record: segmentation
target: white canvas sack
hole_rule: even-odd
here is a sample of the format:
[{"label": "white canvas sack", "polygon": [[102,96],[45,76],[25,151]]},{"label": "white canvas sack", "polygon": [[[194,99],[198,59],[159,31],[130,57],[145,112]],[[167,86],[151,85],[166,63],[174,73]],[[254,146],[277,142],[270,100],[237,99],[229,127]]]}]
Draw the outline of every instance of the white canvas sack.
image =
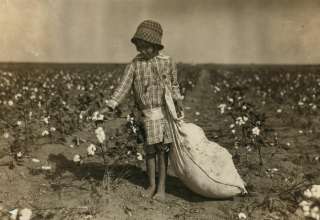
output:
[{"label": "white canvas sack", "polygon": [[192,191],[205,197],[214,198],[229,198],[237,195],[246,193],[245,185],[237,171],[232,160],[232,156],[227,150],[216,143],[208,140],[205,135],[204,131],[197,125],[183,122],[181,118],[178,118],[170,91],[167,87],[165,90],[165,97],[167,108],[168,119],[174,139],[173,147],[170,151],[170,163],[179,179]]}]

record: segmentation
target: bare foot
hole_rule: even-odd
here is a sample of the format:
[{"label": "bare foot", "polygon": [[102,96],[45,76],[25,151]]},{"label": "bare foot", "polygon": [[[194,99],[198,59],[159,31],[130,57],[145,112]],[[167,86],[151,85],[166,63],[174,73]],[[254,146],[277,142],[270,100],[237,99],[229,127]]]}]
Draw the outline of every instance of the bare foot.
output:
[{"label": "bare foot", "polygon": [[158,191],[153,197],[153,199],[161,202],[165,201],[165,192],[160,192]]},{"label": "bare foot", "polygon": [[141,193],[142,197],[149,198],[151,198],[154,194],[156,190],[156,187],[148,187],[145,191]]}]

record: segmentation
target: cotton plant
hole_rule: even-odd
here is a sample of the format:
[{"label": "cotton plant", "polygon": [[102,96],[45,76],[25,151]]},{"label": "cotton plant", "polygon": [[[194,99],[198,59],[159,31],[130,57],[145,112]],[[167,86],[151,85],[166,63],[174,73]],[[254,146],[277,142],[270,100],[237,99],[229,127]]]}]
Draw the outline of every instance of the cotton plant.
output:
[{"label": "cotton plant", "polygon": [[138,128],[134,117],[129,114],[128,116],[127,114],[127,122],[129,126],[129,127],[133,133],[133,134],[137,135],[139,129]]},{"label": "cotton plant", "polygon": [[53,144],[53,133],[56,132],[56,128],[53,126],[52,125],[52,120],[50,115],[46,115],[48,116],[43,116],[41,119],[43,125],[42,129],[43,129],[41,133],[41,136],[46,137],[44,136],[49,136],[51,144],[52,142]]},{"label": "cotton plant", "polygon": [[[263,130],[265,118],[264,114],[260,113],[256,107],[252,104],[246,101],[246,97],[245,93],[240,90],[235,90],[226,96],[226,99],[222,97],[223,102],[229,104],[220,104],[218,107],[221,114],[225,114],[226,116],[230,116],[232,120],[229,125],[230,133],[235,138],[237,138],[237,142],[241,143],[241,146],[244,146],[246,149],[245,153],[246,155],[255,149],[257,149],[261,165],[263,163],[261,151],[261,146],[266,146],[264,139],[265,139]],[[242,83],[240,79],[237,84],[241,85]],[[250,145],[250,148],[245,147]],[[230,107],[230,109],[227,108]],[[238,150],[238,144],[237,147]]]},{"label": "cotton plant", "polygon": [[221,114],[224,114],[225,112],[225,110],[227,106],[227,105],[223,103],[219,105],[218,106],[218,107],[220,111]]},{"label": "cotton plant", "polygon": [[[97,147],[98,146],[100,149],[103,160],[105,165],[106,165],[107,161],[106,162],[105,152],[104,148],[106,147],[106,135],[104,129],[101,127],[97,127],[94,132],[98,141],[98,142],[97,146],[95,144],[91,143],[87,146],[86,153],[87,151],[87,157],[91,157],[96,155]],[[73,162],[78,163],[83,163],[83,159],[86,159],[81,156],[82,155],[76,154],[75,154],[73,158]],[[71,148],[75,147],[72,144]]]},{"label": "cotton plant", "polygon": [[303,193],[304,197],[304,200],[299,203],[299,205],[303,212],[303,215],[312,219],[319,220],[320,220],[320,185],[312,185],[311,188],[306,189]]}]

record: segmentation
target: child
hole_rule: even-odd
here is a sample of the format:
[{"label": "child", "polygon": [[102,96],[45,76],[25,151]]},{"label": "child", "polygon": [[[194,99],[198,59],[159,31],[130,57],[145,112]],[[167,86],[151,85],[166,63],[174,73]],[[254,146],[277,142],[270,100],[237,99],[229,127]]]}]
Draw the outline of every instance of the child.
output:
[{"label": "child", "polygon": [[[151,20],[144,20],[138,27],[134,36],[131,40],[139,53],[126,67],[124,75],[120,83],[111,97],[107,104],[108,107],[102,110],[102,113],[114,110],[123,98],[132,87],[134,92],[136,101],[143,116],[142,120],[145,132],[145,147],[147,172],[149,180],[149,186],[144,196],[148,196],[158,200],[165,200],[165,187],[168,159],[168,152],[173,141],[172,135],[170,131],[167,117],[165,109],[164,90],[165,84],[170,88],[172,96],[175,101],[177,112],[182,115],[183,113],[182,101],[177,80],[177,71],[176,66],[172,61],[170,57],[159,53],[164,47],[161,43],[162,34],[163,32],[160,24]],[[156,159],[158,163],[159,174],[157,186],[155,182],[156,164]]]}]

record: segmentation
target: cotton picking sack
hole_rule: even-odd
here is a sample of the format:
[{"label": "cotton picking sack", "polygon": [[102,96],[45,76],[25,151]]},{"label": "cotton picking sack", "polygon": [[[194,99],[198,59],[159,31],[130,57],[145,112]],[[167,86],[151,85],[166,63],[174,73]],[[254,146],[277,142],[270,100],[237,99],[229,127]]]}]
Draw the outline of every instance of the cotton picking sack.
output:
[{"label": "cotton picking sack", "polygon": [[212,142],[207,139],[203,130],[195,124],[183,122],[177,115],[170,91],[166,87],[165,92],[165,97],[167,108],[167,113],[169,118],[169,122],[173,136],[174,142],[169,156],[171,164],[176,174],[185,185],[194,192],[205,197],[214,198],[229,198],[237,195],[246,193],[244,183],[237,171],[232,160],[232,156],[227,150],[216,143]]}]

